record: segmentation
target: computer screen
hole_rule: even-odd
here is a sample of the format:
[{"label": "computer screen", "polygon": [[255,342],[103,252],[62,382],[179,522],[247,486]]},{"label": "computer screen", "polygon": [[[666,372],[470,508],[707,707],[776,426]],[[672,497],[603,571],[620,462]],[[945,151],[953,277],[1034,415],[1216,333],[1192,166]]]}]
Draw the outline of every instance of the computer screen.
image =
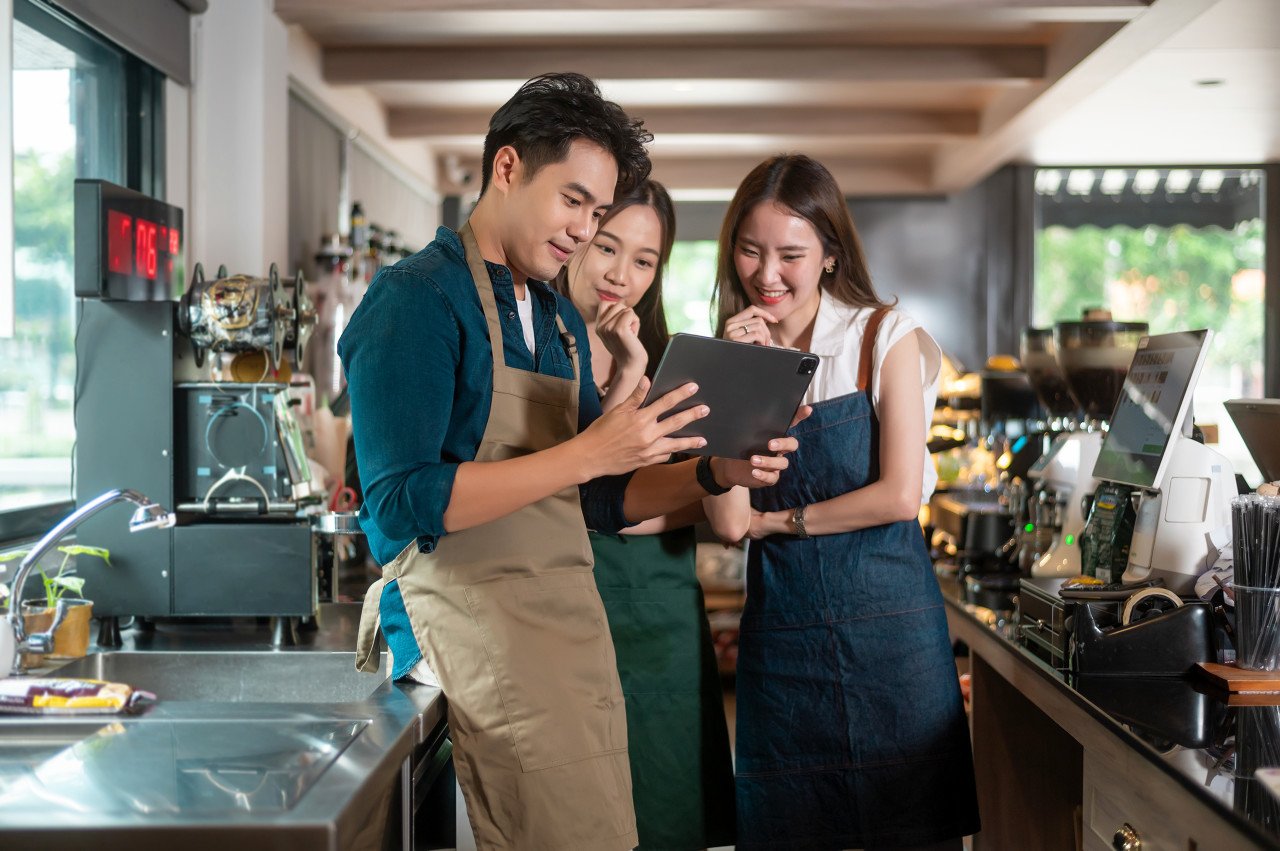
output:
[{"label": "computer screen", "polygon": [[1093,473],[1096,478],[1144,488],[1159,487],[1167,451],[1173,436],[1182,425],[1189,411],[1191,398],[1211,335],[1208,329],[1144,337],[1140,342],[1126,377]]},{"label": "computer screen", "polygon": [[1224,406],[1229,413],[1259,470],[1265,482],[1280,480],[1280,399],[1237,399],[1225,401]]}]

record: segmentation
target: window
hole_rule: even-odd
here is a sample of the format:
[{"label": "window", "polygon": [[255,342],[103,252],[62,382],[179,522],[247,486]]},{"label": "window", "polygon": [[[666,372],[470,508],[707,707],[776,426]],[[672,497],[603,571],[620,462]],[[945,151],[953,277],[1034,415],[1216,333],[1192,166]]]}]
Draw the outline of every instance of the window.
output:
[{"label": "window", "polygon": [[716,277],[717,240],[698,240],[675,242],[663,280],[663,304],[670,332],[674,334],[680,332],[709,335],[714,331],[714,310],[711,299]]},{"label": "window", "polygon": [[[31,0],[14,0],[12,64],[14,252],[13,333],[0,338],[0,521],[13,521],[14,510],[72,499],[73,398],[76,370],[74,341],[75,321],[73,235],[73,182],[76,177],[102,178],[156,195],[163,187],[162,75],[49,7]],[[23,533],[21,522],[0,522],[0,538]]]},{"label": "window", "polygon": [[1216,333],[1194,399],[1196,422],[1219,426],[1219,449],[1251,484],[1258,484],[1259,473],[1222,403],[1231,398],[1263,396],[1264,326],[1264,260],[1263,174],[1260,169],[1143,169],[1039,169],[1036,174],[1036,247],[1033,316],[1037,327],[1080,317],[1085,308],[1105,307],[1119,320],[1147,321],[1153,334],[1208,327]]}]

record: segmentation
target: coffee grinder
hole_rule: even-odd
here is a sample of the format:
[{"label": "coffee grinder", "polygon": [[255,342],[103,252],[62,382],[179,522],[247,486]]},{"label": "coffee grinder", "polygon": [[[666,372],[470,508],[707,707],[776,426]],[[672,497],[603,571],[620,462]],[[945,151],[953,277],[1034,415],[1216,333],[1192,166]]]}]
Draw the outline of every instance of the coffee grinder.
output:
[{"label": "coffee grinder", "polygon": [[1030,437],[1038,443],[1041,454],[1024,476],[1010,487],[1010,503],[1014,513],[1017,557],[1022,573],[1029,576],[1033,565],[1042,557],[1052,543],[1058,527],[1058,507],[1056,499],[1043,485],[1043,471],[1062,444],[1057,438],[1078,426],[1078,411],[1057,360],[1052,328],[1028,328],[1022,333],[1020,353],[1023,367],[1045,413],[1045,419],[1039,428],[1032,431]]},{"label": "coffee grinder", "polygon": [[1084,572],[1108,582],[1158,580],[1178,596],[1193,597],[1195,579],[1210,566],[1217,549],[1209,544],[1209,534],[1231,526],[1230,500],[1237,494],[1234,466],[1223,455],[1193,438],[1192,397],[1213,334],[1209,329],[1142,337],[1128,371],[1111,422],[1092,473],[1099,482],[1088,523],[1080,538]]},{"label": "coffee grinder", "polygon": [[1033,424],[1042,421],[1042,411],[1024,371],[1015,368],[1011,358],[997,357],[979,375],[979,449],[993,458],[994,476],[985,487],[954,490],[936,497],[930,504],[937,512],[939,529],[951,537],[965,601],[988,612],[997,626],[1013,614],[1019,574],[1010,499],[1039,454],[1039,444],[1028,434]]},{"label": "coffee grinder", "polygon": [[1080,429],[1060,435],[1037,473],[1041,486],[1055,505],[1057,527],[1052,544],[1032,567],[1032,575],[1037,577],[1074,576],[1082,572],[1078,542],[1097,482],[1092,473],[1107,429],[1106,420],[1114,408],[1138,342],[1147,331],[1147,323],[1114,321],[1108,318],[1087,318],[1080,321],[1060,322],[1055,325],[1054,336],[1058,364],[1071,396],[1084,415]]}]

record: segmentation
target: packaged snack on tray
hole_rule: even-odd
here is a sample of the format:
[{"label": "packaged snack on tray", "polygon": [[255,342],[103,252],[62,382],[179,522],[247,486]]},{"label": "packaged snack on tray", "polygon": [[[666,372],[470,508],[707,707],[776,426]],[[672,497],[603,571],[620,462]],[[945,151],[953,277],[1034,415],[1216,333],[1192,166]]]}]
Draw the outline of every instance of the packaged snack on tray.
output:
[{"label": "packaged snack on tray", "polygon": [[130,712],[139,708],[144,703],[156,699],[151,693],[134,689],[126,684],[86,679],[14,677],[0,680],[0,714],[56,715],[111,714]]}]

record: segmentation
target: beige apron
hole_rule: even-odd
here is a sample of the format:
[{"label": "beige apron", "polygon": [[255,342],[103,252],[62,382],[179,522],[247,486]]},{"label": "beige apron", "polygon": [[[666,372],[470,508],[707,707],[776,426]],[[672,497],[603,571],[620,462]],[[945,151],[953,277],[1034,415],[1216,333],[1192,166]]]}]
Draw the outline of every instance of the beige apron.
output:
[{"label": "beige apron", "polygon": [[[444,535],[430,555],[409,544],[365,595],[356,666],[375,670],[378,608],[384,583],[397,579],[414,634],[447,697],[456,768],[478,849],[629,849],[638,844],[632,800],[623,696],[605,612],[592,576],[592,558],[576,485],[490,523]],[[502,329],[490,278],[468,223],[460,234],[488,325],[493,357],[493,405],[475,461],[499,461],[550,448],[577,434],[580,363],[574,342],[557,316],[558,329],[568,344],[575,377],[571,380],[510,368],[505,363]]]}]

